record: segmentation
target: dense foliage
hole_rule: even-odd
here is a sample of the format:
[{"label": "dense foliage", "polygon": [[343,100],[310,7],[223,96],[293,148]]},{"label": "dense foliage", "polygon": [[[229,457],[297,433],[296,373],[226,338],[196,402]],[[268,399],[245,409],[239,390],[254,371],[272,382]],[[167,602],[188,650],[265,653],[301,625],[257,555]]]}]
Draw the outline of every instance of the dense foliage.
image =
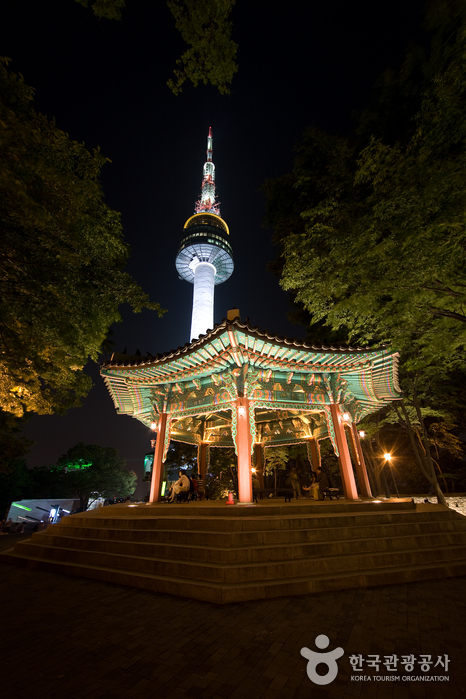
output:
[{"label": "dense foliage", "polygon": [[236,0],[168,0],[167,4],[175,20],[176,27],[189,47],[176,62],[178,67],[174,71],[176,82],[170,79],[167,84],[175,94],[181,93],[182,86],[188,79],[195,87],[201,82],[214,85],[223,94],[230,92],[229,86],[238,68],[235,61],[238,45],[231,39],[232,25],[228,18]]},{"label": "dense foliage", "polygon": [[49,499],[53,498],[74,499],[80,501],[80,506],[83,511],[98,498],[126,498],[134,493],[137,482],[136,473],[126,470],[124,461],[115,448],[79,443],[62,456],[54,466],[27,469],[24,459],[18,458],[9,461],[10,468],[7,473],[0,473],[0,507],[5,511],[14,499]]},{"label": "dense foliage", "polygon": [[90,390],[91,380],[81,371],[89,358],[96,359],[112,323],[120,319],[118,307],[127,302],[138,312],[145,306],[162,313],[158,304],[149,302],[148,297],[124,270],[129,250],[123,239],[119,214],[105,205],[99,179],[101,169],[106,160],[99,151],[89,152],[83,145],[73,141],[51,121],[33,109],[33,89],[24,84],[22,77],[8,71],[7,60],[0,62],[0,379],[0,408],[17,416],[27,411],[38,413],[62,412],[79,401]]},{"label": "dense foliage", "polygon": [[399,73],[387,73],[380,79],[374,103],[362,113],[354,133],[350,137],[329,134],[310,127],[300,144],[293,172],[265,185],[268,202],[268,223],[273,226],[282,255],[275,267],[280,274],[283,288],[292,292],[297,304],[307,312],[311,331],[326,325],[335,336],[359,344],[388,342],[401,353],[404,400],[394,407],[398,423],[405,429],[419,467],[442,501],[433,455],[432,430],[442,421],[453,430],[452,406],[448,404],[448,390],[452,376],[464,366],[466,337],[466,271],[464,263],[466,252],[466,134],[464,112],[466,101],[466,8],[463,2],[451,0],[432,5],[426,17],[426,45],[411,49]]},{"label": "dense foliage", "polygon": [[[174,71],[175,81],[170,79],[167,84],[174,94],[179,94],[187,79],[196,87],[199,82],[216,86],[221,94],[230,93],[229,85],[238,69],[236,62],[237,44],[231,39],[232,23],[228,20],[236,0],[167,0],[167,5],[175,20],[175,25],[188,47],[176,62],[177,67]],[[85,7],[91,6],[93,12],[98,18],[121,19],[122,11],[126,4],[125,0],[75,0]]]}]

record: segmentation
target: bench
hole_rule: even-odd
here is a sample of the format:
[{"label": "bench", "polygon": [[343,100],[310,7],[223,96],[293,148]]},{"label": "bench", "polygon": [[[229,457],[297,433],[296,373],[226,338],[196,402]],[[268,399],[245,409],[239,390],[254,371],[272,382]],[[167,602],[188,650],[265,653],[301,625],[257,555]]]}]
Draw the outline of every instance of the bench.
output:
[{"label": "bench", "polygon": [[258,502],[257,497],[258,494],[263,496],[265,494],[270,495],[272,492],[276,498],[279,494],[284,494],[285,498],[285,502],[290,501],[290,503],[293,496],[293,490],[290,488],[280,488],[274,489],[276,488],[268,489],[263,488],[261,489],[253,489],[253,501],[257,503]]},{"label": "bench", "polygon": [[334,496],[338,501],[339,499],[339,488],[327,488],[321,491],[322,498],[324,501],[327,496],[331,500],[332,500]]}]

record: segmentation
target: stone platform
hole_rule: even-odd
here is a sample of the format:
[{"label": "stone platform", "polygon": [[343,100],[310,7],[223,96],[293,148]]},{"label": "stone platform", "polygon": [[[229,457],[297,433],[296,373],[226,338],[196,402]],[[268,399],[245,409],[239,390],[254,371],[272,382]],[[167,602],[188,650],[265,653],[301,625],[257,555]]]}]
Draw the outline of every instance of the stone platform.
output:
[{"label": "stone platform", "polygon": [[170,505],[163,503],[151,505],[117,505],[70,516],[0,555],[2,561],[164,593],[222,604],[250,600],[466,575],[466,518],[445,506],[427,504],[415,505],[411,499],[316,502],[303,500],[290,503],[262,501],[257,505],[226,506],[224,501]]}]

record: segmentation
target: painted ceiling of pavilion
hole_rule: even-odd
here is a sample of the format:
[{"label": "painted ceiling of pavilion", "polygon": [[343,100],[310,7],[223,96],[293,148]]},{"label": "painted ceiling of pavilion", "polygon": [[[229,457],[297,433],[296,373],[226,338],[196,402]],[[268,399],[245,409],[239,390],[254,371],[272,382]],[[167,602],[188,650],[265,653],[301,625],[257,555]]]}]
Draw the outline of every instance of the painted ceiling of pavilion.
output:
[{"label": "painted ceiling of pavilion", "polygon": [[118,413],[133,416],[148,426],[157,421],[162,410],[168,414],[169,439],[195,444],[206,441],[213,446],[233,446],[232,430],[236,427],[235,411],[231,409],[239,395],[250,399],[253,440],[267,446],[282,445],[304,442],[311,437],[321,440],[332,435],[329,404],[336,403],[355,422],[401,396],[397,374],[398,355],[386,348],[370,349],[319,347],[270,335],[236,319],[232,321],[225,320],[199,339],[164,355],[141,357],[114,354],[111,360],[102,364],[101,371]]}]

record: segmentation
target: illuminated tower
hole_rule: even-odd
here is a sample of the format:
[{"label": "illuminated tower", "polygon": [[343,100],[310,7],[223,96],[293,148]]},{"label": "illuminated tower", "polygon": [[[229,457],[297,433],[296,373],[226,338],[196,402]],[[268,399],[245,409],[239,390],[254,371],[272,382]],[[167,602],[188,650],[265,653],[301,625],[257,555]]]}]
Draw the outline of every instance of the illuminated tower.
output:
[{"label": "illuminated tower", "polygon": [[212,161],[212,131],[210,126],[207,142],[207,160],[204,165],[201,198],[196,202],[194,215],[187,220],[184,226],[183,235],[176,259],[176,266],[179,276],[185,280],[194,284],[192,318],[190,339],[194,340],[213,327],[214,299],[214,286],[226,281],[234,270],[233,253],[229,240],[229,228],[220,215],[219,203],[216,203],[215,182],[215,167]]}]

